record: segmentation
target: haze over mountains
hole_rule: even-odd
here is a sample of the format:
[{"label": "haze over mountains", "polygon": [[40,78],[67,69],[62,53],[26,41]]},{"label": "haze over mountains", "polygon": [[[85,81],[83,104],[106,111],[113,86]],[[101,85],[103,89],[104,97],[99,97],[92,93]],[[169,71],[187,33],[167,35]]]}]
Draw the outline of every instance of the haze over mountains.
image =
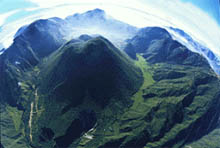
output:
[{"label": "haze over mountains", "polygon": [[103,148],[133,147],[142,148],[162,148],[199,147],[204,148],[209,147],[218,148],[219,142],[216,137],[220,135],[219,129],[220,105],[220,80],[215,73],[219,73],[217,57],[206,48],[201,46],[180,29],[170,28],[188,40],[190,47],[176,39],[175,35],[160,27],[153,27],[137,28],[116,20],[105,14],[104,10],[96,9],[82,14],[76,14],[68,17],[64,20],[59,18],[53,18],[42,20],[38,20],[18,30],[13,43],[0,57],[0,74],[2,78],[0,83],[1,147],[32,148],[87,148]]}]

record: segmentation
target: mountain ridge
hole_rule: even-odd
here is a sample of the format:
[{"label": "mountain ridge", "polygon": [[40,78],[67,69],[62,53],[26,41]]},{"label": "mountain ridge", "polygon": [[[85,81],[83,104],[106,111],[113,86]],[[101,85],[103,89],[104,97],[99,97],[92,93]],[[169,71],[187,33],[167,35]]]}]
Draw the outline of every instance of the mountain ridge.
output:
[{"label": "mountain ridge", "polygon": [[[175,32],[186,39],[187,41],[187,43],[183,42],[180,42],[192,50],[196,52],[200,53],[207,59],[214,70],[219,76],[220,72],[220,57],[219,57],[215,54],[208,48],[202,45],[198,42],[196,41],[185,32],[182,30],[177,28],[169,27],[169,30],[171,30]],[[173,36],[175,36],[174,34]]]}]

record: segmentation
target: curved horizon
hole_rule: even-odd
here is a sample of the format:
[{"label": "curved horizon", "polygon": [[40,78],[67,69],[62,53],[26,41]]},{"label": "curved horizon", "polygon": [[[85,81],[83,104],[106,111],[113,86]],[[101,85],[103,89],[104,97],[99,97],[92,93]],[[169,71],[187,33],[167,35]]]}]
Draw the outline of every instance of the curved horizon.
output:
[{"label": "curved horizon", "polygon": [[[199,3],[192,0],[175,0],[171,2],[171,0],[166,1],[164,0],[155,1],[151,0],[146,1],[140,0],[135,2],[131,1],[124,1],[126,0],[117,1],[103,0],[105,1],[95,0],[92,2],[87,0],[80,2],[68,0],[61,1],[57,0],[50,1],[50,0],[46,2],[42,0],[16,0],[17,4],[11,5],[9,4],[13,3],[3,0],[2,4],[4,9],[3,8],[0,12],[1,21],[0,19],[0,48],[6,48],[10,46],[13,40],[13,37],[19,28],[32,22],[39,19],[44,19],[57,16],[58,17],[64,18],[75,13],[80,13],[97,8],[105,10],[107,14],[119,20],[129,24],[137,27],[158,26],[163,27],[170,26],[182,29],[183,30],[203,45],[211,49],[214,53],[220,57],[220,27],[219,22],[214,15],[217,11],[218,5],[215,5],[215,10],[214,8],[212,13],[209,8],[212,7],[214,2],[211,4],[205,7],[206,1]],[[216,14],[217,16],[220,14]]]}]

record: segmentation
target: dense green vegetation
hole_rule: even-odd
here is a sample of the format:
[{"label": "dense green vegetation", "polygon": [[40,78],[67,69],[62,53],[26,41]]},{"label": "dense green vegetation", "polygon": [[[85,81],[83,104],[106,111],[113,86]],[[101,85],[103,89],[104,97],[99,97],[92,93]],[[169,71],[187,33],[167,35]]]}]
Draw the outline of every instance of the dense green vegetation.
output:
[{"label": "dense green vegetation", "polygon": [[184,147],[186,148],[190,146],[193,148],[198,148],[196,147],[201,148],[219,148],[220,144],[219,138],[220,136],[220,129],[218,128],[214,130],[210,133],[199,140],[190,144]]},{"label": "dense green vegetation", "polygon": [[[166,34],[157,39],[157,35],[148,37],[145,31],[150,35],[155,34],[155,30],[151,29],[141,30],[139,36],[134,38],[130,43],[134,47],[129,49],[139,49],[133,52],[136,56],[132,61],[126,54],[122,52],[106,39],[102,37],[93,38],[89,38],[85,40],[72,40],[68,42],[48,56],[39,60],[39,64],[27,68],[16,66],[5,60],[6,56],[0,57],[0,62],[4,63],[4,67],[0,67],[6,79],[0,85],[0,89],[9,88],[1,96],[1,144],[5,147],[27,148],[31,147],[44,148],[110,148],[114,147],[161,148],[170,147],[177,148],[181,147],[204,148],[209,147],[218,148],[219,143],[216,138],[219,134],[218,121],[220,113],[219,109],[220,105],[220,80],[212,70],[205,59],[198,54],[192,52],[177,42],[172,40],[166,31],[155,29],[160,34]],[[135,47],[145,38],[149,39],[153,38],[154,42],[149,42],[144,46]]]}]

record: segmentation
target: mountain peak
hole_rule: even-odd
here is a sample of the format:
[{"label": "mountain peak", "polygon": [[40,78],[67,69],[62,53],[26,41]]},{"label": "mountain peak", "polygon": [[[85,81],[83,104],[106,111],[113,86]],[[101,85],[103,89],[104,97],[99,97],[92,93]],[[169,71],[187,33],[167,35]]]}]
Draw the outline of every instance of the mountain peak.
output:
[{"label": "mountain peak", "polygon": [[202,55],[206,58],[213,69],[216,73],[220,75],[220,64],[219,66],[220,61],[220,57],[219,57],[210,49],[206,47],[194,39],[188,34],[184,31],[178,28],[169,27],[169,31],[173,37],[177,40],[182,44],[192,51],[195,52],[196,52]]},{"label": "mountain peak", "polygon": [[91,18],[89,19],[94,18],[99,18],[100,19],[101,17],[103,20],[106,16],[106,14],[104,10],[97,8],[96,9],[90,10],[83,13],[77,13],[71,16],[66,17],[66,20],[71,20],[73,18],[79,18],[80,19],[82,17]]},{"label": "mountain peak", "polygon": [[201,55],[196,53],[191,52],[188,48],[184,46],[180,43],[172,38],[168,31],[162,28],[156,27],[147,27],[142,29],[130,40],[128,40],[128,44],[124,50],[128,55],[134,59],[136,58],[134,52],[143,54],[144,58],[149,62],[151,63],[155,63],[166,62],[176,64],[196,66],[205,67],[209,67],[208,61]]},{"label": "mountain peak", "polygon": [[167,30],[163,28],[157,27],[147,27],[140,29],[140,31],[138,33],[138,35],[145,37],[157,39],[166,38],[171,38],[171,36]]},{"label": "mountain peak", "polygon": [[96,9],[85,12],[89,14],[89,13],[92,14],[90,13],[97,14],[105,14],[105,11],[101,9],[97,8]]},{"label": "mountain peak", "polygon": [[91,10],[86,12],[85,14],[87,17],[91,17],[104,18],[106,17],[106,14],[104,10],[97,8],[93,10]]},{"label": "mountain peak", "polygon": [[[139,30],[134,37],[128,40],[127,41],[128,45],[130,42],[130,45],[135,45],[135,49],[132,47],[134,46],[126,46],[124,50],[125,50],[127,54],[128,52],[132,53],[133,52],[129,50],[136,50],[134,51],[137,53],[143,53],[149,46],[152,42],[153,40],[170,39],[171,39],[171,36],[168,31],[163,28],[157,27],[146,27]],[[135,58],[134,54],[132,58],[134,58],[135,60]]]},{"label": "mountain peak", "polygon": [[[125,54],[124,54],[106,39],[100,36],[100,37],[93,38],[87,41],[64,45],[59,51],[52,55],[48,58],[48,62],[45,66],[44,72],[42,74],[46,76],[42,83],[43,87],[42,91],[53,90],[54,95],[58,98],[64,95],[64,98],[71,99],[71,103],[78,100],[75,98],[80,98],[84,93],[87,89],[91,96],[95,99],[97,103],[103,106],[108,102],[112,95],[118,95],[122,98],[126,97],[121,94],[122,90],[127,92],[125,93],[130,95],[135,92],[142,82],[142,78],[140,70],[130,61]],[[63,84],[58,87],[56,87],[59,82],[63,82]],[[81,102],[79,101],[74,103],[76,105]],[[56,77],[56,81],[52,80]],[[94,88],[94,84],[96,84],[96,88]],[[59,70],[59,73],[55,72]],[[121,86],[116,88],[115,86]]]}]

